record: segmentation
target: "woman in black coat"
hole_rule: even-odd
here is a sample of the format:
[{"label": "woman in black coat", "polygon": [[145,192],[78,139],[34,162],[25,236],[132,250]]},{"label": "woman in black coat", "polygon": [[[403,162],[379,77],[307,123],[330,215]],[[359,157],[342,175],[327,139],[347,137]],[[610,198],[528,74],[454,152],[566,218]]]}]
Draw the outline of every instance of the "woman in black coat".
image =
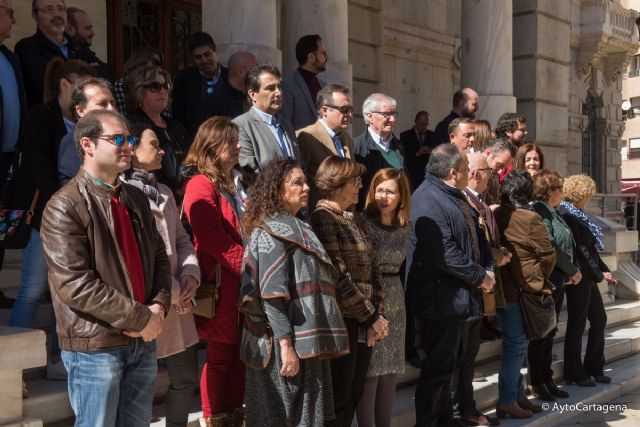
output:
[{"label": "woman in black coat", "polygon": [[[595,193],[595,182],[586,175],[575,175],[565,179],[563,190],[565,200],[560,204],[559,211],[572,232],[576,243],[576,253],[583,279],[577,285],[566,288],[568,318],[564,350],[564,378],[567,383],[582,386],[595,386],[596,382],[607,383],[611,381],[610,377],[604,375],[604,334],[607,318],[602,298],[597,284],[605,279],[611,285],[615,285],[617,281],[599,255],[598,250],[604,249],[601,229],[590,220],[584,209]],[[584,363],[582,359],[582,337],[588,319],[590,326]]]}]

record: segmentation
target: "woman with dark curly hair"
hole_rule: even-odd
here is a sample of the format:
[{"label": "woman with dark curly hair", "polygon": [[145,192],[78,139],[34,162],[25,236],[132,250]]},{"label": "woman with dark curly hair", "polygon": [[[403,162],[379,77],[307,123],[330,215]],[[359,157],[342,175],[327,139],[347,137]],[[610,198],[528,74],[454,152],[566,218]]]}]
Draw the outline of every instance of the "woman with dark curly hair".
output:
[{"label": "woman with dark curly hair", "polygon": [[237,308],[243,250],[239,226],[246,197],[238,164],[239,148],[237,126],[226,117],[215,117],[204,122],[198,130],[185,162],[187,183],[184,198],[184,211],[191,227],[196,251],[204,278],[217,284],[219,297],[214,318],[195,315],[196,324],[200,337],[207,340],[207,353],[200,384],[203,414],[206,427],[227,425],[234,426],[242,425],[245,368],[239,357],[240,331],[241,320]]},{"label": "woman with dark curly hair", "polygon": [[310,223],[339,273],[336,285],[336,296],[349,333],[349,354],[332,361],[331,365],[336,415],[336,422],[329,424],[341,427],[349,427],[362,394],[371,359],[372,347],[376,341],[383,339],[388,333],[388,322],[382,315],[383,292],[381,276],[374,250],[363,229],[359,226],[350,210],[357,204],[365,167],[350,159],[331,155],[321,163],[315,177],[315,182],[319,191],[325,198],[319,201],[310,218]]},{"label": "woman with dark curly hair", "polygon": [[335,271],[327,254],[310,226],[296,218],[299,211],[307,205],[309,189],[299,164],[294,159],[275,159],[263,168],[253,187],[242,222],[243,235],[249,240],[245,252],[240,295],[240,311],[246,315],[240,354],[247,366],[246,395],[246,426],[305,426],[320,427],[335,418],[329,360],[349,352],[348,335],[337,304],[335,294]]}]

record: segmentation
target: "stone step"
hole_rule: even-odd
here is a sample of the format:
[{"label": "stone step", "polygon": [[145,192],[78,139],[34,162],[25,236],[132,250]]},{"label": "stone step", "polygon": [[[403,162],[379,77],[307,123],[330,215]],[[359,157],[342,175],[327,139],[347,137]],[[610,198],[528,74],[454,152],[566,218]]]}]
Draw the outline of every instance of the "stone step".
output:
[{"label": "stone step", "polygon": [[[632,355],[640,350],[640,320],[640,301],[619,301],[614,305],[607,307],[608,322],[605,345],[605,356],[608,363]],[[41,418],[47,423],[66,419],[73,415],[69,403],[65,382],[44,380],[44,369],[40,367],[40,377],[26,381],[30,392],[30,397],[24,400],[25,417]],[[486,382],[474,382],[474,393],[478,407],[484,409],[492,407],[497,399],[497,389],[500,347],[499,340],[481,344],[486,348],[480,350],[484,353],[484,358],[479,360],[476,370],[486,377]],[[395,417],[400,421],[413,418],[413,395],[419,371],[407,364],[407,371],[400,378],[396,400]],[[166,371],[161,366],[156,384],[155,398],[161,400],[164,395],[168,382]],[[562,367],[563,343],[559,342],[554,345],[553,352],[559,357],[552,365],[556,379],[562,377]],[[154,414],[159,426],[163,424],[163,407],[160,403],[154,407]],[[194,404],[196,410],[190,419],[195,424],[201,414],[197,400]],[[203,363],[204,349],[199,351],[200,365]],[[563,338],[566,325],[561,324],[561,335]],[[586,343],[586,335],[583,339],[583,349]],[[412,424],[399,424],[394,425],[414,425]],[[610,369],[607,365],[607,375]]]},{"label": "stone step", "polygon": [[[626,379],[632,378],[635,384],[640,385],[640,328],[640,320],[608,329],[605,334],[605,359],[608,363],[605,367],[605,374],[613,378],[613,384],[605,385],[599,385],[593,389],[599,390],[608,389]],[[478,409],[486,411],[494,407],[498,397],[498,373],[500,362],[494,361],[477,366],[476,370],[482,373],[486,377],[486,382],[474,382],[474,396]],[[409,426],[415,423],[414,399],[415,385],[398,389],[394,410],[393,426]],[[583,387],[562,385],[559,386],[571,394],[571,399],[560,399],[559,404],[581,400],[589,391]],[[558,360],[553,362],[552,367],[556,381],[562,377],[563,351],[563,343],[556,343],[553,348],[553,353],[558,355]],[[543,424],[536,424],[539,416],[527,422],[536,422],[535,426]],[[631,362],[634,371],[626,371]],[[587,338],[586,335],[583,339],[583,348],[585,348]],[[555,421],[550,424],[548,420],[546,425],[557,425]],[[526,367],[521,372],[526,375]],[[524,423],[519,425],[530,425]],[[633,389],[637,386],[625,390]]]},{"label": "stone step", "polygon": [[[640,319],[640,301],[635,301],[617,300],[612,304],[605,306],[607,317],[607,328],[609,328]],[[486,341],[481,343],[479,352],[476,359],[478,367],[488,362],[494,361],[500,359],[502,341],[500,339],[492,341]],[[406,363],[405,374],[398,375],[398,385],[409,385],[415,383],[418,379],[420,370]],[[561,342],[564,338],[566,330],[567,313],[564,309],[560,314],[560,319],[558,327],[558,332],[555,339],[556,343]]]}]

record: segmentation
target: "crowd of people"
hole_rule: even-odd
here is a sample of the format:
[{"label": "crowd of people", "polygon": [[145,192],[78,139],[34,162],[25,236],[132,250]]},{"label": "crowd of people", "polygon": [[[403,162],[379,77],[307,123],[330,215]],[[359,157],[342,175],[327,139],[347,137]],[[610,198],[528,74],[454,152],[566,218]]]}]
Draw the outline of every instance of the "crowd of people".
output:
[{"label": "crowd of people", "polygon": [[[11,0],[0,0],[0,83],[3,207],[32,209],[18,295],[11,311],[10,326],[32,327],[39,302],[50,289],[54,312],[47,378],[66,379],[77,426],[145,426],[150,422],[159,358],[167,368],[169,380],[165,403],[167,426],[185,426],[199,387],[203,426],[352,426],[391,426],[397,378],[408,362],[421,369],[415,396],[416,426],[498,425],[501,417],[528,418],[543,408],[526,397],[521,369],[526,358],[533,394],[547,402],[570,396],[554,382],[552,349],[559,313],[566,295],[568,315],[563,374],[567,384],[590,386],[611,381],[604,373],[604,330],[607,318],[597,283],[617,281],[597,253],[603,249],[602,232],[584,210],[595,192],[595,182],[585,174],[566,177],[546,168],[542,148],[526,141],[526,119],[513,111],[503,114],[493,130],[489,121],[477,120],[478,94],[468,87],[454,93],[451,112],[430,132],[428,111],[416,112],[414,127],[395,136],[397,101],[385,93],[371,93],[361,105],[366,131],[353,138],[347,133],[355,111],[349,87],[319,80],[329,55],[320,35],[305,35],[296,44],[297,71],[283,79],[277,66],[262,64],[249,52],[234,52],[226,67],[218,62],[213,38],[202,31],[190,36],[193,65],[170,75],[161,52],[145,46],[131,55],[119,80],[90,49],[93,33],[90,15],[59,0],[32,0],[36,33],[16,43],[15,55],[3,45],[15,21]],[[473,394],[474,367],[482,339],[502,339],[496,419],[478,411]],[[197,351],[206,340],[204,368],[199,376]],[[590,327],[584,360],[581,339],[588,319]]]}]

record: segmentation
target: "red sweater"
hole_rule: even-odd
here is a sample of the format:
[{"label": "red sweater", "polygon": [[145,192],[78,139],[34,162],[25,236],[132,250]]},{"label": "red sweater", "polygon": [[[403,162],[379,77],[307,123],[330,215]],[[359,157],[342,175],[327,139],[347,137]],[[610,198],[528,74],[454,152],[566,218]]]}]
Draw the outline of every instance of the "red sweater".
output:
[{"label": "red sweater", "polygon": [[117,238],[119,247],[125,260],[126,266],[133,291],[134,300],[143,304],[145,303],[145,282],[138,245],[134,232],[130,215],[126,206],[120,203],[118,192],[111,197],[111,205],[114,222],[114,232]]}]

